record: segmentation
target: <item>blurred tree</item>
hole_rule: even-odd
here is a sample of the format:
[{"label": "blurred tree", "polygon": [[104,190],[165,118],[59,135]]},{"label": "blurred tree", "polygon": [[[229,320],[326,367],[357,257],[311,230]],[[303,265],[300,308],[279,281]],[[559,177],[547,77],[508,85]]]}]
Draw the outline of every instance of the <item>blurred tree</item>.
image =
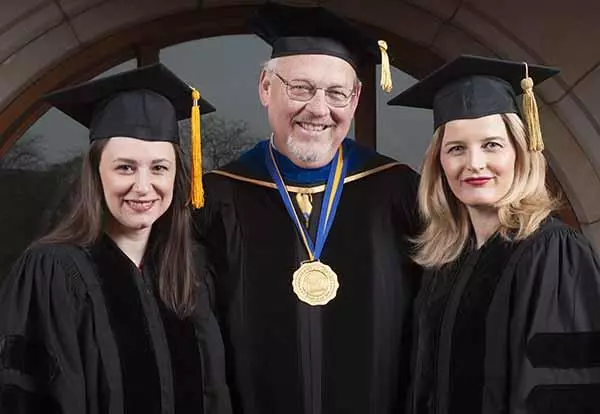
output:
[{"label": "blurred tree", "polygon": [[43,135],[31,135],[26,133],[23,137],[21,137],[8,153],[0,157],[0,169],[39,169],[46,165],[44,158],[42,155],[42,150]]},{"label": "blurred tree", "polygon": [[[224,165],[233,160],[256,144],[261,138],[251,136],[248,130],[247,123],[243,121],[232,121],[211,115],[201,120],[202,139],[203,167],[204,171],[210,171]],[[190,146],[190,120],[180,122],[180,133],[182,146],[185,152],[189,154]]]}]

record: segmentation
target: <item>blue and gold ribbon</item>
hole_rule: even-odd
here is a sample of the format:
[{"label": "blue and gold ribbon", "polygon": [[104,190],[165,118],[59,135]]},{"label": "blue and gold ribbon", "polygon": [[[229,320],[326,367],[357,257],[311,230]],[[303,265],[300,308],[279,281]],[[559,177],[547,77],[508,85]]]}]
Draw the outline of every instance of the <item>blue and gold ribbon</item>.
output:
[{"label": "blue and gold ribbon", "polygon": [[347,164],[344,159],[342,146],[339,148],[330,170],[327,182],[317,229],[316,240],[314,244],[307,230],[302,224],[294,207],[276,162],[273,151],[272,144],[266,146],[265,159],[268,170],[273,180],[276,185],[282,200],[290,216],[294,222],[301,238],[307,250],[310,261],[318,261],[323,250],[327,237],[332,226],[342,193],[344,180],[347,172]]}]

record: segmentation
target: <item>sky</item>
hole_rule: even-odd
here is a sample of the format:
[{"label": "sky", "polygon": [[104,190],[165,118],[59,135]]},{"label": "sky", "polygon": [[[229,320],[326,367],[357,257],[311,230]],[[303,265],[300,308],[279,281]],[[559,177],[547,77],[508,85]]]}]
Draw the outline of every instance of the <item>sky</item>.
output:
[{"label": "sky", "polygon": [[[236,35],[199,39],[162,49],[159,60],[185,81],[199,89],[202,95],[216,107],[218,111],[206,117],[216,116],[230,120],[241,120],[247,123],[249,134],[258,137],[268,137],[270,133],[265,110],[258,101],[257,84],[261,65],[269,59],[270,48],[255,35]],[[408,164],[418,171],[432,132],[432,116],[430,111],[425,110],[386,106],[386,101],[415,82],[414,78],[393,68],[394,89],[391,94],[386,94],[377,87],[377,151]],[[88,147],[87,130],[56,109],[51,109],[32,126],[20,143],[37,136],[42,136],[34,142],[49,164],[61,162],[82,153]],[[104,73],[100,77],[135,68],[135,61],[128,61]]]}]

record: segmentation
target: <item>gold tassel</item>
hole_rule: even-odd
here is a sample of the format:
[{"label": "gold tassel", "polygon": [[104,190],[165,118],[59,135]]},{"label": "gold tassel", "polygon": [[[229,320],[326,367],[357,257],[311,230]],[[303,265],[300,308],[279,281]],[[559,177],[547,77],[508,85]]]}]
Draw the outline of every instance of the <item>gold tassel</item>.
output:
[{"label": "gold tassel", "polygon": [[392,79],[389,58],[387,51],[388,47],[386,41],[382,40],[378,40],[378,45],[380,49],[381,55],[381,78],[380,85],[383,90],[388,93],[392,91]]},{"label": "gold tassel", "polygon": [[529,136],[529,151],[544,151],[544,145],[542,137],[538,108],[533,91],[534,81],[528,76],[528,66],[525,62],[525,78],[521,80],[521,87],[523,91],[522,104],[524,118]]},{"label": "gold tassel", "polygon": [[200,112],[198,103],[200,98],[200,94],[196,89],[192,89],[193,106],[191,112],[191,141],[192,163],[191,186],[191,200],[193,207],[198,209],[204,207],[204,192],[202,180],[202,164],[201,137]]}]

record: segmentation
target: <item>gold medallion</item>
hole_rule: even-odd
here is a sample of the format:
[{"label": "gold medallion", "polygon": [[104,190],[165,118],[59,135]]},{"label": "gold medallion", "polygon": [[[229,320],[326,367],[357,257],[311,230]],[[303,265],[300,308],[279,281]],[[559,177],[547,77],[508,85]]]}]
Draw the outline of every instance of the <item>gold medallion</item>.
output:
[{"label": "gold medallion", "polygon": [[325,305],[335,297],[339,286],[337,275],[329,266],[318,261],[304,262],[298,270],[294,271],[292,284],[294,292],[300,300],[312,306],[321,305]]}]

